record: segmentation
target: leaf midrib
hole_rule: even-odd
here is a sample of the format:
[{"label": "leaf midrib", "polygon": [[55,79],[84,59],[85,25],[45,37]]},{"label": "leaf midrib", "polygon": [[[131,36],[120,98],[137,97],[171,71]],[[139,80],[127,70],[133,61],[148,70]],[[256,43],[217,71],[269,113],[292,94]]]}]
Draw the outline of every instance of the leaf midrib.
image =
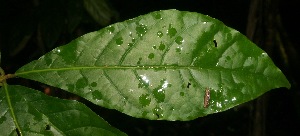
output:
[{"label": "leaf midrib", "polygon": [[47,72],[54,71],[63,71],[74,70],[91,69],[100,69],[104,70],[109,69],[121,69],[119,70],[128,69],[142,69],[146,70],[153,69],[155,70],[160,69],[202,69],[201,67],[193,66],[183,66],[165,65],[149,65],[145,66],[86,66],[74,67],[56,68],[49,68],[33,70],[26,71],[20,72],[17,71],[15,74],[16,76],[28,74],[33,73]]},{"label": "leaf midrib", "polygon": [[[169,65],[153,65],[129,66],[119,66],[115,65],[117,66],[79,66],[73,67],[55,68],[49,68],[32,70],[19,72],[17,71],[15,74],[15,76],[27,75],[28,74],[35,73],[39,73],[57,71],[63,71],[82,70],[94,69],[105,70],[114,70],[112,69],[120,70],[124,70],[128,69],[135,70],[166,70],[170,69],[174,70],[185,69],[192,70],[190,69],[197,70],[201,69],[203,70],[207,70],[226,71],[244,71],[238,68],[236,69],[229,69],[221,67],[215,68],[208,67],[194,66],[187,66]],[[250,75],[253,74],[259,74],[263,75],[263,73],[257,72],[252,72],[248,71]],[[240,70],[237,70],[238,69]]]},{"label": "leaf midrib", "polygon": [[15,124],[17,130],[18,128],[20,135],[22,135],[22,131],[17,120],[13,107],[11,101],[9,92],[7,82],[6,84],[5,80],[3,84],[6,96],[6,98],[10,112],[13,119],[14,124]]}]

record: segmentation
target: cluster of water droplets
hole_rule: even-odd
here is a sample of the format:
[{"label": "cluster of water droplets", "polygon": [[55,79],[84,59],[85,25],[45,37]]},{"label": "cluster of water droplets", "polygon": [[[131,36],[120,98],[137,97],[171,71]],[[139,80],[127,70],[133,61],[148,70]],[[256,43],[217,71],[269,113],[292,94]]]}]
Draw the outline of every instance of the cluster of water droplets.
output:
[{"label": "cluster of water droplets", "polygon": [[137,34],[140,38],[144,36],[148,30],[147,25],[142,24],[138,24],[136,27],[136,32]]},{"label": "cluster of water droplets", "polygon": [[123,39],[124,38],[120,37],[116,39],[116,42],[117,46],[121,46],[123,43]]}]

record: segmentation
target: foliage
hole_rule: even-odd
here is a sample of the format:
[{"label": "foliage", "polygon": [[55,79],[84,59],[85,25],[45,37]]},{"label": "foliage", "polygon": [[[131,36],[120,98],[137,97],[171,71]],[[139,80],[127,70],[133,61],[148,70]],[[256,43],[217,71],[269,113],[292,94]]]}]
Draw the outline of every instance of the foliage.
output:
[{"label": "foliage", "polygon": [[[100,106],[117,110],[131,116],[155,120],[191,120],[206,115],[223,111],[255,98],[272,89],[282,87],[290,88],[289,82],[264,51],[259,48],[239,32],[226,26],[221,22],[213,18],[201,14],[174,10],[163,10],[140,16],[133,19],[111,25],[101,30],[84,35],[63,46],[57,47],[37,60],[25,65],[15,72],[14,76],[30,79],[56,87],[78,95]],[[39,134],[54,133],[69,135],[74,134],[72,130],[78,133],[87,130],[97,129],[99,133],[113,133],[118,135],[122,133],[106,124],[101,118],[96,116],[80,103],[76,102],[69,102],[75,107],[68,107],[65,101],[55,100],[61,107],[50,107],[46,101],[55,101],[50,97],[39,93],[31,89],[21,86],[12,86],[6,84],[7,75],[2,74],[4,86],[1,91],[1,114],[1,125],[12,126],[7,134],[12,134],[15,129],[20,133],[35,133]],[[87,121],[87,128],[78,129],[78,123],[87,119],[81,116],[92,114],[91,121]],[[77,118],[68,128],[59,127],[60,121],[65,122],[71,118]],[[75,113],[71,111],[59,119],[51,113],[62,112],[78,108]],[[101,120],[102,123],[94,123],[92,120]],[[26,122],[24,118],[35,118]],[[27,127],[28,124],[38,127]],[[24,110],[29,113],[24,115]],[[101,132],[100,128],[105,128]]]}]

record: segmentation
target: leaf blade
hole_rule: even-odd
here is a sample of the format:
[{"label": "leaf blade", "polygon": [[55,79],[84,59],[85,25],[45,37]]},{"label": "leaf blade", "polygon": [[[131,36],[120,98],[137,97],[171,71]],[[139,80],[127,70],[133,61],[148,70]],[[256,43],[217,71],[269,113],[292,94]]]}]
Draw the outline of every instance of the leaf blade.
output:
[{"label": "leaf blade", "polygon": [[[96,104],[109,108],[115,109],[132,116],[151,119],[182,120],[187,120],[228,109],[236,105],[253,99],[271,89],[281,87],[290,87],[289,82],[264,51],[256,46],[244,36],[238,32],[226,26],[220,21],[201,14],[174,10],[167,10],[150,13],[121,23],[114,24],[98,31],[87,34],[66,45],[55,49],[38,60],[26,65],[17,71],[15,75],[38,81],[64,89],[83,97]],[[210,107],[204,109],[204,92],[207,87],[211,90]]]},{"label": "leaf blade", "polygon": [[[6,90],[10,93],[8,95],[12,104],[9,106],[7,98],[7,95],[4,95],[5,91],[2,87],[0,92],[1,100],[1,115],[0,130],[3,135],[16,135],[16,128],[20,128],[17,130],[23,135],[78,135],[95,134],[118,135],[127,135],[112,127],[105,121],[94,113],[84,105],[76,101],[64,100],[48,96],[32,89],[21,86],[14,86],[8,85]],[[10,112],[4,112],[10,110],[8,109],[13,109],[13,114],[15,117],[16,123],[13,122],[13,116],[10,115]]]}]

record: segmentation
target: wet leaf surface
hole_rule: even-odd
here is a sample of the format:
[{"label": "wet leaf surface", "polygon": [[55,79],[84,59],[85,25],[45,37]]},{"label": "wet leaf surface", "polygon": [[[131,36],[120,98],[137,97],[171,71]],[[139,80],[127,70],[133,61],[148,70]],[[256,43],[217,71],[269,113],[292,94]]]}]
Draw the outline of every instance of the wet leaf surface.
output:
[{"label": "wet leaf surface", "polygon": [[40,92],[26,87],[20,86],[10,86],[0,88],[0,125],[1,135],[68,135],[72,136],[77,135],[127,135],[112,127],[105,121],[84,105],[76,101],[70,100],[64,100],[48,96]]},{"label": "wet leaf surface", "polygon": [[[16,72],[17,76],[38,81],[63,89],[80,96],[98,105],[112,109],[116,109],[128,115],[141,118],[171,120],[190,120],[210,114],[226,110],[240,104],[256,98],[267,91],[281,87],[290,87],[289,82],[280,70],[274,64],[266,53],[237,31],[226,26],[221,22],[208,16],[196,13],[173,10],[165,10],[147,14],[133,19],[111,25],[98,31],[89,33],[63,46],[57,48],[38,59],[24,66]],[[205,94],[207,88],[209,92],[209,97]]]}]

